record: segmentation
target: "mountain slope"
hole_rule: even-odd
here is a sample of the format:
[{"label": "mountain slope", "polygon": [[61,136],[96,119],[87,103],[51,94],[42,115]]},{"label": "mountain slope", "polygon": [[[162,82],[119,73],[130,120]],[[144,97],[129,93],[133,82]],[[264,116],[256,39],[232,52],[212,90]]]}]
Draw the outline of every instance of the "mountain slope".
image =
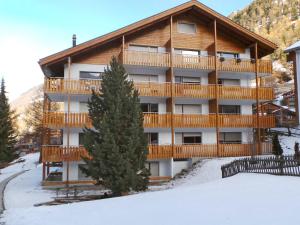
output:
[{"label": "mountain slope", "polygon": [[272,41],[277,44],[279,48],[272,57],[274,59],[279,59],[284,65],[286,61],[286,57],[283,52],[285,48],[300,39],[300,0],[254,0],[251,4],[242,10],[233,13],[229,16],[232,20]]},{"label": "mountain slope", "polygon": [[24,93],[22,94],[16,99],[10,103],[12,109],[15,110],[17,115],[18,115],[18,119],[17,120],[19,133],[23,133],[21,132],[24,131],[25,127],[24,120],[24,116],[26,108],[31,104],[34,99],[41,98],[43,97],[42,86],[41,84],[30,89]]}]

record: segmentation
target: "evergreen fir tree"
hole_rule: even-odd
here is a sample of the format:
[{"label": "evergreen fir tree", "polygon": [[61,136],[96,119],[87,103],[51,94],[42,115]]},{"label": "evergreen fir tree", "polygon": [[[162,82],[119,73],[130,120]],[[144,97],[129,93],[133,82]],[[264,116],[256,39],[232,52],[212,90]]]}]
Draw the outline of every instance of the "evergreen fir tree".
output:
[{"label": "evergreen fir tree", "polygon": [[149,173],[145,167],[145,163],[147,154],[147,141],[143,129],[143,117],[138,96],[138,92],[134,90],[133,83],[127,79],[127,75],[123,66],[113,57],[110,63],[110,67],[104,73],[101,87],[100,94],[93,93],[91,99],[88,104],[89,108],[89,115],[92,121],[94,129],[85,129],[84,133],[85,139],[84,144],[92,159],[85,158],[86,166],[81,168],[83,172],[108,188],[112,191],[114,195],[120,195],[131,190],[137,191],[146,189],[147,187]]},{"label": "evergreen fir tree", "polygon": [[0,161],[3,162],[8,162],[14,159],[16,156],[14,147],[16,143],[16,134],[15,130],[13,126],[13,113],[10,109],[6,95],[4,79],[1,80],[0,99]]},{"label": "evergreen fir tree", "polygon": [[272,151],[274,155],[279,156],[283,154],[283,151],[279,141],[278,134],[275,134],[273,137],[273,141],[272,139],[273,144]]}]

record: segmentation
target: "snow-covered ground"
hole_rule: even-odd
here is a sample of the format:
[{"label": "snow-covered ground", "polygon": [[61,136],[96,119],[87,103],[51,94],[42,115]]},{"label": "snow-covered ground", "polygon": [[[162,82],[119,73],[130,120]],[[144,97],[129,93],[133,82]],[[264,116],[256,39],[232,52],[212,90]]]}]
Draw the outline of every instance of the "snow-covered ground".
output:
[{"label": "snow-covered ground", "polygon": [[45,202],[53,200],[52,198],[55,196],[55,192],[51,191],[43,190],[41,186],[42,174],[42,166],[38,164],[38,166],[25,173],[20,175],[8,183],[4,193],[4,202],[6,209],[25,207],[30,207],[37,203]]},{"label": "snow-covered ground", "polygon": [[[34,168],[38,165],[39,157],[39,153],[35,153],[33,154],[29,154],[22,157],[20,159],[24,159],[25,161],[20,163],[16,163],[9,166],[5,168],[0,170],[0,181],[2,181],[12,175],[16,173]],[[15,161],[19,160],[19,159],[15,160]]]},{"label": "snow-covered ground", "polygon": [[299,224],[298,210],[300,206],[300,196],[299,191],[300,179],[293,177],[281,177],[269,175],[240,174],[233,177],[225,179],[221,179],[203,184],[197,184],[186,187],[180,187],[168,190],[144,193],[123,197],[64,205],[47,207],[32,207],[26,208],[10,209],[4,212],[4,222],[8,225],[22,225],[26,224],[35,225],[51,225],[55,224],[68,225],[94,225],[98,224],[113,225],[126,224],[130,225],[141,224],[147,225],[158,224],[170,224],[174,225],[193,224],[197,224],[214,225],[218,224],[227,225],[251,225],[255,224],[274,225],[280,225],[284,224],[295,225]]},{"label": "snow-covered ground", "polygon": [[[51,200],[55,193],[41,189],[40,185],[41,177],[41,166],[36,166],[33,159],[27,159],[27,167],[29,171],[16,178],[9,183],[5,192],[5,203],[7,208],[0,223],[4,221],[6,225],[21,225],[25,224],[38,225],[50,225],[54,224],[69,225],[84,224],[88,225],[101,224],[109,225],[120,224],[170,224],[174,225],[185,224],[198,224],[213,225],[217,224],[230,225],[245,225],[262,224],[266,225],[299,224],[297,213],[300,206],[300,196],[299,191],[300,179],[295,177],[282,177],[269,175],[247,174],[241,174],[225,179],[221,178],[221,166],[237,158],[224,158],[222,159],[207,159],[196,165],[192,171],[183,177],[161,186],[152,187],[148,192],[117,198],[55,206],[32,207],[35,204]],[[293,154],[294,142],[299,138],[283,136],[279,136],[285,154]]]}]

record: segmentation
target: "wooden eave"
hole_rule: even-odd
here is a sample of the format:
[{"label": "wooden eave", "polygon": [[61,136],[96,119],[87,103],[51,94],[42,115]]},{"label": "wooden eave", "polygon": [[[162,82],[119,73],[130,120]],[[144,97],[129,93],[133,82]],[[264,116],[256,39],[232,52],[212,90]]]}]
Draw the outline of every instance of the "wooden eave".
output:
[{"label": "wooden eave", "polygon": [[267,55],[273,52],[278,46],[272,42],[249,30],[239,25],[228,18],[220,14],[199,2],[193,0],[160,13],[139,21],[112,32],[88,41],[71,48],[62,51],[38,60],[41,67],[63,61],[67,58],[65,57],[73,56],[89,50],[98,46],[117,39],[122,37],[123,35],[127,35],[150,26],[154,24],[167,19],[171,16],[174,16],[180,14],[189,10],[194,9],[206,15],[213,20],[216,19],[217,23],[232,30],[237,34],[253,43],[258,41],[258,45],[262,48],[263,56]]}]

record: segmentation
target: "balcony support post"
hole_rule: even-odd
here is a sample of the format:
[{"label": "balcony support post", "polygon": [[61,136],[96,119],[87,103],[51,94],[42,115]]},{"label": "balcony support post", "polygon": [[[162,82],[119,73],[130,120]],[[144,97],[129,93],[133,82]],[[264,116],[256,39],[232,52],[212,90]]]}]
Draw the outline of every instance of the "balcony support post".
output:
[{"label": "balcony support post", "polygon": [[[67,190],[69,187],[69,158],[68,154],[70,154],[70,121],[70,95],[69,88],[67,88],[68,107],[67,112],[67,121],[66,125],[67,131],[67,158],[66,179],[66,184]],[[70,84],[71,76],[71,57],[68,57],[68,81]],[[68,194],[68,189],[67,192]]]},{"label": "balcony support post", "polygon": [[257,139],[257,150],[256,154],[260,154],[261,152],[261,141],[260,126],[259,115],[260,117],[259,100],[259,79],[258,74],[259,70],[258,66],[258,46],[257,41],[254,45],[255,63],[255,71],[256,89],[256,123],[257,133],[256,131]]},{"label": "balcony support post", "polygon": [[217,151],[217,155],[219,158],[220,154],[219,135],[219,98],[219,94],[218,75],[218,71],[217,52],[218,47],[217,38],[217,22],[215,18],[214,21],[214,52],[213,52],[215,60],[214,61],[215,79],[214,78],[215,84],[215,104],[216,110],[215,108],[216,118],[216,133]]},{"label": "balcony support post", "polygon": [[172,158],[174,158],[175,144],[175,139],[174,120],[174,81],[174,77],[173,58],[173,16],[170,16],[170,63],[169,76],[168,76],[170,80],[169,80],[171,87],[171,95],[170,102],[171,108],[170,113],[171,111],[171,138],[172,154]]}]

